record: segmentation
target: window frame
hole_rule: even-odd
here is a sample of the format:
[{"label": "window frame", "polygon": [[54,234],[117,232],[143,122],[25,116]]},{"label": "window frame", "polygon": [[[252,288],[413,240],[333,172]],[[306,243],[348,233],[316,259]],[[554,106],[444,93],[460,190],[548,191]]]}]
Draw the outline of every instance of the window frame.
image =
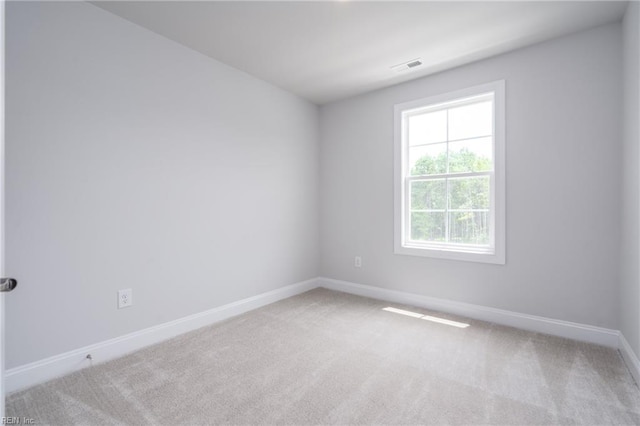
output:
[{"label": "window frame", "polygon": [[[505,194],[506,190],[505,155],[505,80],[500,80],[492,82],[394,105],[394,254],[411,255],[453,260],[500,264],[506,264],[506,235]],[[489,236],[490,242],[489,246],[478,246],[450,243],[426,243],[412,244],[407,241],[407,230],[409,209],[407,200],[410,196],[408,182],[412,180],[407,169],[409,143],[406,139],[405,116],[415,115],[420,110],[437,110],[439,106],[460,103],[470,98],[493,94],[493,171],[481,173],[490,176],[490,208],[489,215],[490,231]],[[450,177],[451,172],[443,175]]]}]

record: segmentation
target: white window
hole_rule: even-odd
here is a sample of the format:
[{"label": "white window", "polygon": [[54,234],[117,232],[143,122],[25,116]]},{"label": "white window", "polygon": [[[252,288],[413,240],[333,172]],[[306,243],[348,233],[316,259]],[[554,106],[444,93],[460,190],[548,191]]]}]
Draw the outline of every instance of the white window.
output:
[{"label": "white window", "polygon": [[401,104],[395,106],[395,253],[459,260],[505,264],[505,203],[504,80],[445,94]]}]

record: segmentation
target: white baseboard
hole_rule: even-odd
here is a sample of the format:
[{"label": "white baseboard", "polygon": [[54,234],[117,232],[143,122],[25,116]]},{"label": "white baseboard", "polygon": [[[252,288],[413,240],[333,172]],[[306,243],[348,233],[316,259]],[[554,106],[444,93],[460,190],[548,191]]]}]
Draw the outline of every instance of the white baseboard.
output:
[{"label": "white baseboard", "polygon": [[628,368],[632,375],[635,380],[636,384],[640,385],[640,361],[636,355],[626,339],[622,333],[620,333],[619,346],[619,350]]},{"label": "white baseboard", "polygon": [[[119,357],[142,348],[168,339],[189,331],[214,323],[307,291],[317,287],[317,278],[284,287],[196,314],[145,329],[119,337],[81,348],[28,364],[7,370],[5,376],[5,388],[7,393],[23,389],[78,370]],[[91,354],[92,360],[86,358],[87,354]]]},{"label": "white baseboard", "polygon": [[604,328],[520,313],[493,308],[441,299],[366,285],[320,277],[318,281],[319,286],[329,289],[372,298],[415,306],[437,311],[454,314],[522,329],[617,348],[619,344],[619,331]]},{"label": "white baseboard", "polygon": [[[320,277],[291,285],[196,314],[48,358],[8,370],[5,375],[6,392],[14,392],[96,364],[120,357],[134,351],[195,329],[200,328],[304,292],[319,287],[377,299],[420,307],[547,334],[618,348],[636,381],[640,384],[640,362],[624,338],[619,331],[492,308],[386,289],[344,281]],[[86,358],[87,354],[91,354],[92,360]]]}]

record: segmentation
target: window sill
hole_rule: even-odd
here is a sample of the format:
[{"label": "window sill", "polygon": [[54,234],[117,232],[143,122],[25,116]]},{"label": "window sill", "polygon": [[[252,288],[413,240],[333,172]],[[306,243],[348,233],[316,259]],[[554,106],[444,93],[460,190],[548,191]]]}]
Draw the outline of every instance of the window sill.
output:
[{"label": "window sill", "polygon": [[506,263],[504,253],[492,252],[470,251],[462,251],[453,249],[416,247],[406,246],[396,246],[394,253],[400,255],[407,255],[459,261],[463,261],[503,265]]}]

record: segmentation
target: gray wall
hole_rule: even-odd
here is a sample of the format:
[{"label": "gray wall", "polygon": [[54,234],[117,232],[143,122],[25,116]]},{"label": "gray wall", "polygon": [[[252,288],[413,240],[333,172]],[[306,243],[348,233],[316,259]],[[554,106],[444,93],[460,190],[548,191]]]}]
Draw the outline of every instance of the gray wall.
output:
[{"label": "gray wall", "polygon": [[624,46],[624,113],[623,158],[622,203],[621,266],[620,289],[621,302],[620,313],[620,329],[636,354],[640,356],[640,276],[639,272],[640,256],[640,235],[639,231],[640,219],[640,187],[640,133],[639,129],[640,113],[639,105],[640,101],[640,68],[639,64],[640,40],[639,30],[640,24],[640,2],[630,2],[623,22]]},{"label": "gray wall", "polygon": [[[6,13],[7,32],[6,63],[6,273],[21,280],[6,309],[7,369],[318,276],[318,112],[315,106],[288,93],[181,46],[86,3],[8,2]],[[122,288],[133,288],[134,307],[117,310],[116,291]]]},{"label": "gray wall", "polygon": [[[85,3],[7,3],[6,92],[6,273],[21,279],[7,306],[7,369],[178,318],[319,275],[366,284],[622,330],[638,354],[640,305],[638,217],[638,84],[638,3],[633,3],[625,21],[625,143],[622,157],[622,27],[609,25],[322,107],[318,124],[318,109],[305,101]],[[393,255],[393,104],[499,79],[507,80],[507,265],[500,266]],[[116,310],[116,290],[131,287],[134,292],[134,307]],[[611,212],[623,205],[622,228]],[[353,256],[363,255],[363,269],[353,268]]]},{"label": "gray wall", "polygon": [[[604,327],[618,329],[619,227],[617,213],[620,203],[622,60],[621,25],[613,24],[552,41],[326,106],[321,108],[321,273],[325,277]],[[507,223],[507,264],[503,266],[393,255],[393,105],[498,79],[506,79]],[[352,267],[355,254],[364,257],[362,270]]]}]

